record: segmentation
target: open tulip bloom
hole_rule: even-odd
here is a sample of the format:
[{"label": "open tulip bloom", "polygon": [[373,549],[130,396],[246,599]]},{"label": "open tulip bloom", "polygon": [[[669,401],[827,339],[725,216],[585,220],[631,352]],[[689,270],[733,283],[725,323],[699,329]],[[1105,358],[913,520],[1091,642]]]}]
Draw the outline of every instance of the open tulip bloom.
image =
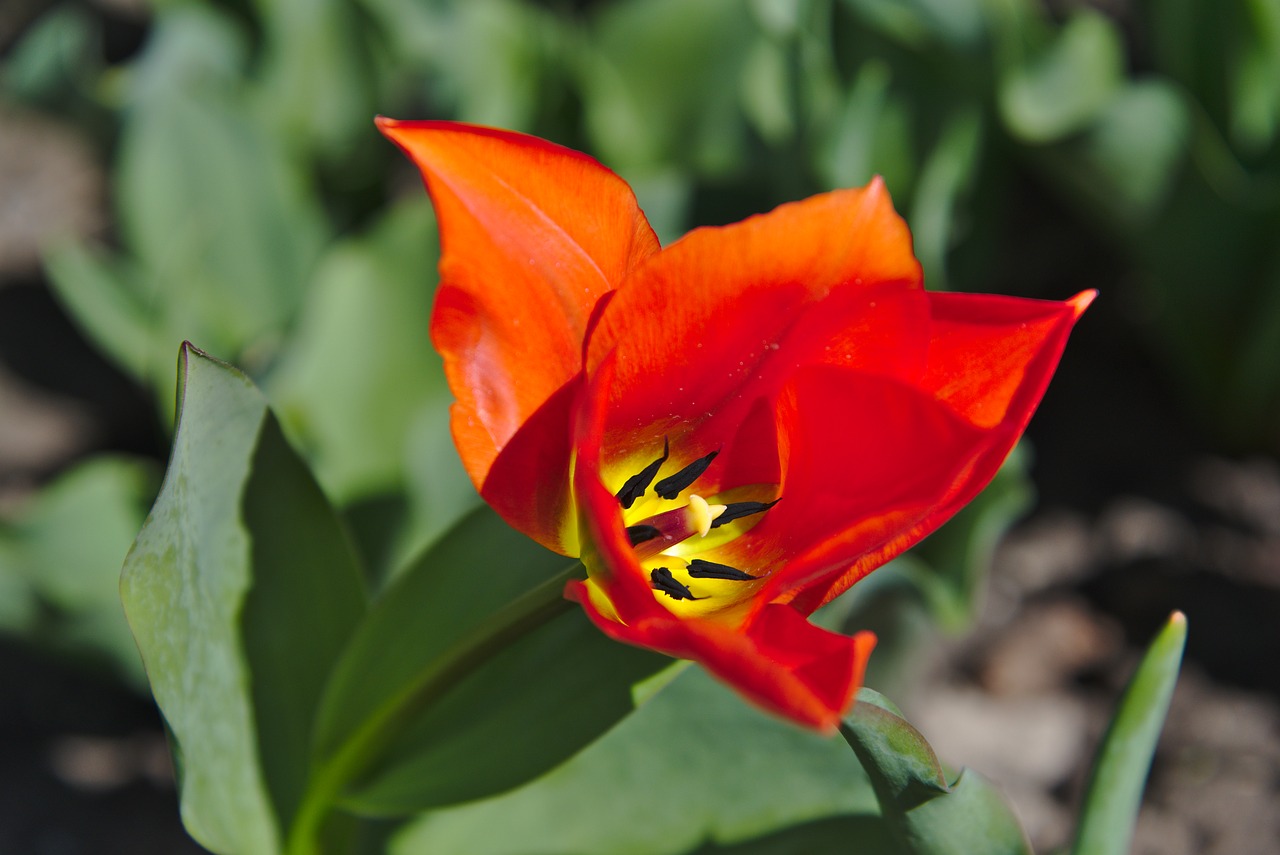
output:
[{"label": "open tulip bloom", "polygon": [[825,193],[725,227],[700,228],[662,249],[626,182],[587,156],[529,136],[463,124],[379,119],[379,126],[420,168],[437,211],[443,252],[431,330],[453,393],[452,432],[464,465],[484,499],[510,524],[553,551],[581,558],[587,573],[564,591],[603,632],[620,641],[698,662],[758,705],[802,724],[831,731],[852,702],[874,642],[872,634],[839,635],[809,623],[807,616],[941,525],[990,481],[1023,431],[1053,374],[1072,325],[1094,296],[1090,291],[1064,302],[925,291],[908,230],[878,179],[865,187]]}]

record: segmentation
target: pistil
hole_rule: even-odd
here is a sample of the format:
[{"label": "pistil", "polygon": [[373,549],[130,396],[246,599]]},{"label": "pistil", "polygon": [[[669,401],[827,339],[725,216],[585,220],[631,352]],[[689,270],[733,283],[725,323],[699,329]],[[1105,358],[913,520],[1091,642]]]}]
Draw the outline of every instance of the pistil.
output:
[{"label": "pistil", "polygon": [[628,534],[635,548],[637,558],[642,561],[657,555],[695,535],[704,536],[709,532],[716,518],[725,512],[726,505],[711,505],[695,494],[690,496],[688,505],[652,516],[628,528]]}]

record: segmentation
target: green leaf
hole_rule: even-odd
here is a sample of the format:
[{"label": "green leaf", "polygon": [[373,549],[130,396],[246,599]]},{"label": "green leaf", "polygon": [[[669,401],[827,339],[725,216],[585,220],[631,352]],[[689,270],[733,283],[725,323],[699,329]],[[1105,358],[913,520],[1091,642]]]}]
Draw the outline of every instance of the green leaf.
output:
[{"label": "green leaf", "polygon": [[1034,855],[1023,830],[998,788],[974,770],[964,768],[952,784],[949,793],[920,806],[907,814],[901,826],[907,855],[970,855],[980,852],[984,855]]},{"label": "green leaf", "polygon": [[90,10],[74,5],[53,5],[23,33],[10,31],[7,35],[22,35],[16,44],[6,44],[6,54],[0,66],[0,93],[12,100],[46,103],[64,112],[83,97],[102,67],[101,50],[98,45],[101,34],[95,17]]},{"label": "green leaf", "polygon": [[1079,135],[1037,153],[1051,180],[1067,194],[1086,204],[1091,214],[1106,225],[1131,229],[1141,227],[1163,211],[1163,204],[1181,171],[1191,140],[1191,120],[1186,102],[1174,87],[1162,81],[1145,81],[1126,86],[1097,116],[1095,123]]},{"label": "green leaf", "polygon": [[826,186],[833,188],[859,186],[866,184],[875,173],[876,129],[880,127],[879,119],[889,97],[890,69],[884,62],[869,61],[862,64],[849,90],[839,117],[835,121],[815,160]]},{"label": "green leaf", "polygon": [[487,507],[469,516],[392,583],[369,613],[337,666],[318,716],[316,800],[330,799],[363,814],[395,814],[490,795],[536,776],[578,750],[632,710],[631,687],[670,660],[609,641],[561,596],[568,562],[509,528]]},{"label": "green leaf", "polygon": [[429,807],[464,802],[503,792],[532,780],[578,752],[635,709],[633,686],[670,662],[657,654],[618,644],[606,637],[576,608],[543,625],[466,676],[457,687],[412,722],[387,750],[392,760],[353,787],[342,804],[360,813],[404,815]]},{"label": "green leaf", "polygon": [[257,0],[264,35],[263,58],[255,90],[261,114],[295,150],[307,154],[316,152],[333,161],[349,152],[361,135],[371,136],[371,116],[377,107],[366,19],[354,4],[343,0]]},{"label": "green leaf", "polygon": [[449,410],[442,406],[426,406],[419,411],[409,431],[406,469],[407,495],[409,516],[399,550],[391,559],[392,568],[407,569],[409,557],[418,555],[482,503],[460,460],[452,439]]},{"label": "green leaf", "polygon": [[[284,155],[230,98],[196,90],[152,99],[135,109],[126,126],[118,175],[122,223],[132,249],[164,284],[161,297],[193,313],[227,342],[240,347],[280,328],[293,315],[322,240],[318,206],[306,197]],[[168,313],[174,322],[186,321],[177,310]]]},{"label": "green leaf", "polygon": [[295,333],[268,381],[268,392],[289,433],[305,451],[328,495],[338,504],[403,488],[407,469],[406,458],[411,429],[424,407],[445,412],[449,398],[439,357],[432,350],[427,332],[438,252],[434,241],[423,237],[437,233],[426,198],[394,208],[367,236],[338,243],[321,261]]},{"label": "green leaf", "polygon": [[760,838],[739,843],[721,844],[709,843],[696,850],[696,855],[814,855],[818,853],[833,853],[850,852],[871,855],[896,855],[899,851],[886,823],[878,816],[863,815],[851,816],[846,815],[806,822]]},{"label": "green leaf", "polygon": [[693,4],[680,0],[628,0],[603,6],[591,22],[579,70],[586,124],[595,148],[615,169],[677,165],[710,174],[721,174],[738,166],[745,154],[745,118],[736,93],[750,83],[744,77],[758,31],[738,0],[705,0]]},{"label": "green leaf", "polygon": [[125,562],[121,588],[125,609],[158,703],[173,734],[179,769],[183,819],[192,836],[214,851],[268,853],[279,851],[280,829],[290,820],[308,769],[312,714],[333,661],[365,607],[359,569],[339,522],[300,459],[288,447],[264,399],[241,372],[186,345],[179,359],[179,414],[172,455],[159,497]]},{"label": "green leaf", "polygon": [[1177,678],[1187,635],[1186,618],[1181,612],[1175,612],[1153,641],[1128,686],[1099,749],[1084,800],[1073,853],[1077,855],[1121,855],[1128,852],[1145,782]]},{"label": "green leaf", "polygon": [[33,618],[25,628],[38,642],[74,653],[107,658],[120,673],[136,685],[145,685],[141,662],[121,608],[119,590],[120,566],[143,520],[156,488],[156,475],[149,460],[102,456],[73,467],[42,491],[7,525],[0,525],[0,533],[10,548],[0,551],[0,575],[24,581],[27,591],[45,607],[38,621]]},{"label": "green leaf", "polygon": [[[231,83],[193,73],[146,87],[126,115],[117,170],[117,196],[122,232],[140,277],[135,289],[144,305],[154,306],[157,352],[149,362],[157,366],[170,358],[168,349],[184,339],[200,341],[213,351],[239,358],[255,370],[266,364],[285,328],[294,319],[325,236],[323,213],[296,161],[253,117]],[[166,15],[142,63],[148,79],[159,78],[167,65],[160,60],[176,50],[168,47],[183,29]],[[170,388],[154,379],[164,399]]]},{"label": "green leaf", "polygon": [[140,106],[149,101],[203,88],[228,91],[247,70],[250,48],[242,26],[229,14],[211,5],[177,3],[160,9],[149,31],[145,51],[130,67],[127,79],[126,102]]},{"label": "green leaf", "polygon": [[841,731],[867,772],[885,816],[900,815],[949,790],[945,774],[933,750],[918,731],[902,718],[901,712],[886,698],[870,689],[864,688],[859,691],[855,705],[842,724]]},{"label": "green leaf", "polygon": [[796,130],[795,104],[792,94],[794,88],[791,51],[788,44],[768,37],[758,37],[745,58],[740,87],[742,106],[745,114],[761,137],[770,145],[777,146],[787,143],[794,135]]},{"label": "green leaf", "polygon": [[[500,797],[428,814],[401,833],[390,848],[395,855],[448,852],[454,855],[538,855],[552,851],[561,855],[661,855],[687,852],[710,840],[727,848],[707,847],[708,852],[773,852],[787,849],[762,849],[744,842],[792,825],[836,817],[860,820],[840,827],[848,851],[881,852],[872,841],[883,840],[883,829],[874,825],[875,801],[866,779],[843,745],[759,713],[700,669],[691,666],[631,716],[575,758],[525,787]],[[811,833],[831,841],[831,828],[816,828]],[[834,848],[799,851],[844,851]]]},{"label": "green leaf", "polygon": [[562,84],[553,75],[564,60],[566,29],[559,19],[535,4],[513,0],[469,0],[465,3],[394,0],[361,0],[386,34],[400,74],[411,77],[415,87],[429,86],[434,100],[443,101],[458,119],[516,129],[530,129],[540,107]]},{"label": "green leaf", "polygon": [[[158,328],[154,306],[149,305],[149,296],[139,287],[147,278],[121,259],[73,242],[64,242],[53,247],[46,256],[46,269],[53,291],[76,324],[96,345],[136,378],[151,380],[154,372],[156,354],[171,349]],[[165,361],[167,367],[169,356],[166,352]]]},{"label": "green leaf", "polygon": [[1001,84],[998,95],[1002,115],[1008,127],[1016,136],[1033,143],[1051,142],[1087,127],[1112,99],[1124,81],[1124,56],[1122,40],[1115,24],[1102,13],[1081,9],[1073,15],[1044,53],[1026,65],[1011,71]]},{"label": "green leaf", "polygon": [[945,123],[939,139],[920,169],[911,205],[910,221],[916,255],[920,260],[931,288],[940,290],[947,288],[946,261],[949,252],[957,240],[956,219],[981,154],[982,146],[982,126],[976,105],[958,108]]},{"label": "green leaf", "polygon": [[841,732],[868,773],[882,813],[907,855],[969,855],[978,851],[986,855],[1030,855],[1031,849],[1017,820],[996,789],[976,772],[965,770],[950,784],[933,750],[918,731],[909,724],[891,702],[865,687],[859,693],[857,703],[841,725]]},{"label": "green leaf", "polygon": [[846,0],[846,5],[856,13],[864,22],[881,30],[887,35],[916,50],[924,51],[935,49],[940,44],[954,49],[967,50],[979,46],[984,35],[984,4],[979,0]]},{"label": "green leaf", "polygon": [[974,499],[932,535],[909,552],[901,569],[919,588],[926,600],[932,616],[945,632],[959,633],[966,630],[977,616],[983,589],[999,541],[1032,504],[1034,489],[1028,477],[1028,453],[1021,443],[1008,457],[990,484]]}]

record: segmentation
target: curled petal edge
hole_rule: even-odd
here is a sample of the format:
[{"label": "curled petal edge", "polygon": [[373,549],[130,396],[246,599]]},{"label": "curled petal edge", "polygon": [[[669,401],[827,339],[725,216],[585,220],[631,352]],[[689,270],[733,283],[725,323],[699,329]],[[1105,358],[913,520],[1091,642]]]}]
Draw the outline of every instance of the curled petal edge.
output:
[{"label": "curled petal edge", "polygon": [[565,597],[581,604],[589,618],[604,633],[615,640],[698,663],[764,710],[825,733],[833,733],[862,683],[867,661],[877,639],[868,631],[846,636],[814,626],[792,607],[775,603],[765,607],[749,626],[739,629],[705,619],[682,619],[663,610],[626,625],[602,613],[592,601],[588,583],[576,580],[567,583]]}]

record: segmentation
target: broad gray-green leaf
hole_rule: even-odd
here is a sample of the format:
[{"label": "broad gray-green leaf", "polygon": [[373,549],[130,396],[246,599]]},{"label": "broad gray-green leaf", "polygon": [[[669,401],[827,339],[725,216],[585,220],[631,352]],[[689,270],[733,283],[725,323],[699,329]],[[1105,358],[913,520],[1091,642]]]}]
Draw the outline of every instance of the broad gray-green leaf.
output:
[{"label": "broad gray-green leaf", "polygon": [[[857,764],[840,741],[823,738],[758,712],[698,668],[690,667],[625,721],[579,755],[538,780],[504,796],[428,814],[401,833],[390,849],[396,855],[448,852],[452,855],[598,855],[662,855],[687,852],[713,840],[728,852],[789,851],[755,848],[744,842],[793,825],[835,817],[865,819],[876,816],[875,798]],[[883,840],[883,830],[852,823],[843,845],[850,851],[876,852],[874,840]]]},{"label": "broad gray-green leaf", "polygon": [[383,593],[343,655],[320,708],[317,746],[318,787],[356,812],[376,814],[403,813],[490,795],[536,776],[581,748],[632,710],[631,687],[670,660],[609,641],[561,596],[569,560],[543,549],[508,527],[485,507],[471,515],[423,555]]},{"label": "broad gray-green leaf", "polygon": [[365,606],[359,570],[342,528],[307,469],[286,443],[264,399],[242,373],[186,345],[179,359],[179,414],[172,455],[159,497],[125,562],[121,588],[125,609],[157,700],[174,737],[180,777],[183,819],[193,837],[215,852],[277,853],[283,826],[289,821],[308,769],[312,715],[331,664]]},{"label": "broad gray-green leaf", "polygon": [[909,724],[891,702],[865,687],[859,693],[857,702],[840,729],[869,776],[885,820],[908,855],[1031,855],[1030,846],[1017,820],[995,787],[972,770],[965,770],[950,784],[935,754],[922,735]]},{"label": "broad gray-green leaf", "polygon": [[1186,618],[1176,611],[1153,641],[1126,690],[1099,749],[1085,797],[1073,852],[1077,855],[1123,855],[1128,852],[1145,782],[1177,678],[1187,634]]}]

